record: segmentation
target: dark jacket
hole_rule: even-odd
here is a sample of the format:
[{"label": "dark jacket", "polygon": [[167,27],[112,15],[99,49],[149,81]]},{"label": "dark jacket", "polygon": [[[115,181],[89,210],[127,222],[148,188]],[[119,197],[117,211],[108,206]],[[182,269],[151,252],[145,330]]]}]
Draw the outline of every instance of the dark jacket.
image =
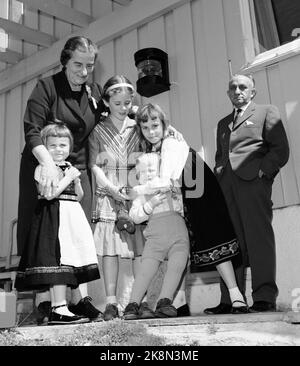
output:
[{"label": "dark jacket", "polygon": [[[17,237],[18,247],[18,254],[21,255],[24,247],[31,221],[32,216],[37,203],[37,191],[34,180],[34,171],[38,163],[31,150],[35,147],[42,144],[40,133],[41,129],[46,126],[48,122],[58,119],[64,122],[72,132],[74,139],[74,148],[68,159],[73,165],[79,169],[86,169],[88,165],[88,136],[99,120],[103,107],[101,100],[101,88],[97,83],[90,84],[88,88],[84,85],[82,89],[82,93],[79,97],[80,107],[70,87],[64,71],[62,71],[52,76],[40,79],[29,97],[24,117],[24,130],[26,143],[22,154],[19,179],[19,196]],[[89,192],[91,189],[90,177],[84,177],[84,182],[83,186],[84,192]],[[95,108],[93,101],[89,94],[94,98],[97,103],[97,108]],[[87,202],[87,207],[92,206]],[[85,199],[89,196],[85,194]],[[88,93],[88,89],[92,93]]]},{"label": "dark jacket", "polygon": [[233,120],[233,113],[219,121],[217,131],[217,145],[215,173],[221,175],[226,165],[230,161],[233,171],[241,178],[247,180],[251,180],[256,178],[260,169],[270,178],[274,178],[279,171],[279,169],[287,163],[289,156],[289,148],[287,136],[277,108],[272,105],[257,105],[252,101],[242,116],[238,118],[234,128],[231,132],[229,125]]}]

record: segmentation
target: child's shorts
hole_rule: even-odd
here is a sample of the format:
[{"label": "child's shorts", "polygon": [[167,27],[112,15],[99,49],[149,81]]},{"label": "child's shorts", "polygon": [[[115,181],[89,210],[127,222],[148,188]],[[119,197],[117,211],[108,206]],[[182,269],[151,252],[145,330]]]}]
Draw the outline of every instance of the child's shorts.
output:
[{"label": "child's shorts", "polygon": [[187,229],[183,217],[176,212],[170,211],[157,214],[150,218],[147,226],[143,233],[146,241],[142,257],[142,259],[149,258],[155,259],[159,261],[163,261],[171,256],[174,252],[180,252],[188,258],[189,254],[189,238]]}]

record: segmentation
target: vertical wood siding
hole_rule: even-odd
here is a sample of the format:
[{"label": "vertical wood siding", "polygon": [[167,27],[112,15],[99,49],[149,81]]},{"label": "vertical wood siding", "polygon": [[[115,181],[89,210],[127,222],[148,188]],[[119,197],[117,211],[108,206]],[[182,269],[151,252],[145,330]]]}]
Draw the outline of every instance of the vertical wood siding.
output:
[{"label": "vertical wood siding", "polygon": [[[231,111],[231,106],[226,94],[229,75],[228,59],[232,60],[233,72],[239,69],[246,63],[241,32],[242,26],[239,15],[239,0],[193,0],[135,29],[125,33],[100,47],[99,55],[94,74],[95,80],[102,84],[115,73],[126,75],[134,84],[137,79],[137,71],[134,62],[134,52],[144,47],[156,47],[168,52],[171,86],[169,91],[147,99],[137,96],[137,102],[153,101],[159,103],[165,111],[172,124],[183,133],[189,144],[198,151],[203,153],[206,161],[212,168],[214,164],[215,146],[215,134],[217,122],[220,118]],[[300,163],[300,124],[298,120],[300,114],[298,81],[300,77],[298,72],[300,56],[296,56],[269,67],[256,72],[255,76],[258,93],[255,101],[261,103],[273,103],[279,106],[291,145],[291,157],[287,166],[283,169],[275,181],[273,199],[275,208],[299,203]],[[24,142],[22,118],[28,97],[36,82],[35,78],[0,96],[0,226],[1,234],[0,255],[4,255],[8,234],[7,230],[10,220],[17,216],[18,174],[20,155]],[[73,31],[69,26],[45,16],[33,14],[26,21],[28,25],[62,38]],[[108,14],[114,9],[108,1],[97,1],[65,0],[64,3],[89,14],[96,18],[104,12]],[[26,54],[37,51],[32,47],[26,47]],[[20,53],[20,45],[16,44],[16,50]],[[46,73],[50,74],[58,69]]]}]

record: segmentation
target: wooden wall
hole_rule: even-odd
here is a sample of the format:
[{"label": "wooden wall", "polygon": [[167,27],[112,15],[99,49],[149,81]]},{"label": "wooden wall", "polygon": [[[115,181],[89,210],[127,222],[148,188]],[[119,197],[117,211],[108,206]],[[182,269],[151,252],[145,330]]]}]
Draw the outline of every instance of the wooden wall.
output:
[{"label": "wooden wall", "polygon": [[[213,168],[215,149],[215,134],[217,121],[232,110],[226,94],[229,75],[228,60],[232,61],[233,73],[243,67],[249,59],[245,45],[250,39],[245,39],[243,28],[246,24],[242,21],[241,12],[247,5],[247,0],[163,0],[133,0],[129,6],[112,11],[111,7],[102,22],[98,21],[91,25],[84,33],[99,44],[100,54],[95,71],[94,79],[102,84],[115,73],[124,74],[135,84],[137,76],[133,55],[136,50],[147,47],[157,47],[167,52],[169,56],[171,90],[149,99],[159,103],[165,110],[172,124],[183,133],[188,143],[203,154],[208,164]],[[274,207],[282,207],[299,203],[300,163],[300,149],[297,144],[300,133],[297,117],[299,110],[300,91],[297,87],[299,56],[286,60],[270,68],[264,68],[256,72],[258,94],[255,101],[265,103],[272,102],[280,108],[291,144],[291,159],[276,180],[274,191]],[[27,99],[38,77],[33,72],[34,77],[26,77],[24,82],[0,94],[0,177],[2,183],[0,189],[0,230],[1,236],[0,255],[4,255],[3,250],[6,245],[9,221],[17,215],[18,179],[18,170],[21,151],[24,145],[22,118]],[[100,5],[107,2],[94,0],[94,1],[73,0],[73,6],[80,10],[90,12],[93,8],[93,16],[97,17],[97,8],[100,14],[103,10]],[[40,19],[38,23],[46,33],[54,29],[57,35],[61,38],[74,31],[56,23],[55,27],[50,19]],[[40,69],[44,70],[51,62],[49,54],[43,52],[39,61]],[[55,57],[59,60],[59,47],[53,47],[52,52],[56,52]],[[32,27],[37,18],[32,14],[29,23]],[[58,64],[46,72],[50,74],[58,69]],[[31,65],[25,64],[22,70],[25,74]],[[147,102],[146,98],[137,97],[137,102]],[[8,81],[0,75],[0,93],[1,93],[1,80]],[[26,49],[29,54],[34,49]]]}]

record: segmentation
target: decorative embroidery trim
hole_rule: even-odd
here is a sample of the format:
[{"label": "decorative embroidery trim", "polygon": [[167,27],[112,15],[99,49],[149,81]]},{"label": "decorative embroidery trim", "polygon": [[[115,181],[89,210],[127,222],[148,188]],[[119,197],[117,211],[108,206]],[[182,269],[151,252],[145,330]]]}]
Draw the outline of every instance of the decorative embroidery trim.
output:
[{"label": "decorative embroidery trim", "polygon": [[61,200],[76,201],[78,201],[77,196],[78,195],[70,195],[66,194],[62,194],[58,196],[58,199]]},{"label": "decorative embroidery trim", "polygon": [[215,247],[208,250],[200,251],[192,253],[191,262],[193,265],[202,266],[210,265],[215,264],[219,262],[225,258],[229,258],[235,255],[239,252],[239,248],[238,243],[236,239],[234,239],[231,241],[226,243],[220,244],[221,245]]},{"label": "decorative embroidery trim", "polygon": [[83,270],[90,270],[94,268],[97,268],[98,264],[91,264],[84,266],[80,267],[76,267],[64,265],[59,266],[45,267],[40,267],[26,268],[25,272],[18,271],[18,277],[24,277],[30,275],[39,274],[60,273],[74,273],[79,272]]},{"label": "decorative embroidery trim", "polygon": [[110,219],[100,218],[99,215],[94,215],[96,216],[92,217],[91,222],[93,223],[97,223],[99,222],[112,224],[114,225],[116,220],[114,219]]}]

